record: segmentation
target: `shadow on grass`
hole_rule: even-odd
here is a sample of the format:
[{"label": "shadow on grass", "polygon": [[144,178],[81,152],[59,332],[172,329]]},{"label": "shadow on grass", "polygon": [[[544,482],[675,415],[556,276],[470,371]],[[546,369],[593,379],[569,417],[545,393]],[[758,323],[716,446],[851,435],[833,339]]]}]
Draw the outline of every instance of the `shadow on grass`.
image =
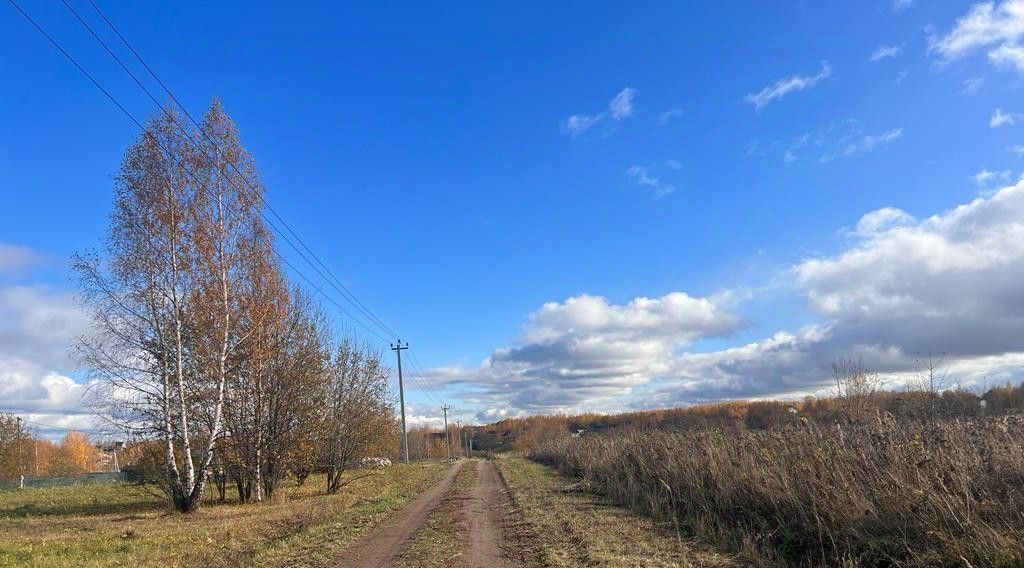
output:
[{"label": "shadow on grass", "polygon": [[114,514],[119,513],[123,514],[153,511],[168,510],[167,506],[163,503],[152,501],[113,503],[109,502],[77,503],[72,504],[55,502],[41,503],[28,503],[17,506],[0,509],[0,518],[23,518],[74,515],[84,516]]}]

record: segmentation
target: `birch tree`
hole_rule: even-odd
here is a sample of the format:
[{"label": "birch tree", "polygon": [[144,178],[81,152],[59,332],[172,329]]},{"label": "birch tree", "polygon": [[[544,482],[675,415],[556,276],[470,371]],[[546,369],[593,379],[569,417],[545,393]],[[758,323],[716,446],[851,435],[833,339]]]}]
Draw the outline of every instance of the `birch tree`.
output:
[{"label": "birch tree", "polygon": [[239,325],[237,315],[249,301],[246,269],[254,256],[269,254],[268,237],[258,215],[263,193],[251,158],[239,144],[235,127],[216,101],[203,121],[201,133],[189,133],[178,115],[171,111],[152,118],[138,140],[127,152],[114,188],[114,208],[103,255],[88,252],[75,258],[84,302],[94,315],[92,332],[79,343],[83,362],[95,378],[92,400],[107,418],[138,436],[161,439],[163,449],[163,481],[171,504],[182,513],[198,509],[217,445],[222,436],[224,404],[234,365],[250,333]]}]

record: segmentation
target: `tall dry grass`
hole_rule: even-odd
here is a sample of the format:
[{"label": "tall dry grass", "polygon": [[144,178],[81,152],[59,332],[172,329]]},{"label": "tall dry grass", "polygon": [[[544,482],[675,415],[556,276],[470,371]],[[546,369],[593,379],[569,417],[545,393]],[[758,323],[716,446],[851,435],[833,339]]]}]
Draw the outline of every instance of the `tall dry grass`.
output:
[{"label": "tall dry grass", "polygon": [[789,426],[769,430],[723,429],[670,431],[632,429],[605,434],[550,440],[533,450],[531,457],[587,482],[596,491],[639,512],[675,523],[679,530],[727,548],[760,565],[1024,566],[1024,417],[901,422],[887,414],[880,414],[860,424],[817,424],[794,419]]}]

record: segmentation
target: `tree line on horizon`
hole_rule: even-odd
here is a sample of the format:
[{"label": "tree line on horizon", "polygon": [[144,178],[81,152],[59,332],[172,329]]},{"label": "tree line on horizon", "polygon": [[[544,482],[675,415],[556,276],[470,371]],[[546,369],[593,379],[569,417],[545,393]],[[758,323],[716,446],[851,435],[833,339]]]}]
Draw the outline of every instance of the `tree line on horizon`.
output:
[{"label": "tree line on horizon", "polygon": [[0,482],[8,486],[19,486],[23,478],[40,477],[68,477],[98,471],[101,466],[102,454],[90,437],[82,432],[68,431],[58,442],[38,436],[26,423],[14,415],[7,413],[0,413]]}]

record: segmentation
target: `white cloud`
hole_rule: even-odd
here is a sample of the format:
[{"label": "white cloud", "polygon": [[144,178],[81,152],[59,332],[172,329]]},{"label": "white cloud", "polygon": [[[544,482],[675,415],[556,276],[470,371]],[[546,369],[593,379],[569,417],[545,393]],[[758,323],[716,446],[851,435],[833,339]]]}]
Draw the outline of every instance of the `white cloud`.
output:
[{"label": "white cloud", "polygon": [[[71,352],[75,339],[87,331],[89,320],[72,295],[39,286],[16,286],[0,287],[0,396],[4,409],[45,424],[81,428],[91,427],[93,420],[81,397],[86,387],[64,374],[76,366]],[[48,436],[60,435],[60,430],[45,430],[44,434]]]},{"label": "white cloud", "polygon": [[1014,68],[1019,72],[1024,73],[1024,47],[1016,43],[1010,44],[1003,44],[988,53],[990,61],[997,66]]},{"label": "white cloud", "polygon": [[881,145],[894,141],[902,136],[902,128],[895,128],[876,135],[863,135],[848,144],[843,152],[843,156],[856,156],[870,151]]},{"label": "white cloud", "polygon": [[990,128],[997,128],[1006,125],[1013,125],[1021,118],[1021,114],[1007,113],[999,108],[997,108],[990,119]]},{"label": "white cloud", "polygon": [[583,133],[596,124],[601,119],[597,116],[577,115],[571,115],[566,121],[563,126],[563,131],[575,137]]},{"label": "white cloud", "polygon": [[1020,44],[1024,34],[1024,0],[1005,0],[1001,2],[984,2],[973,5],[954,25],[952,29],[946,36],[930,38],[929,52],[938,55],[943,62],[953,61],[979,50],[987,50],[988,59],[995,65],[1014,68],[1020,72],[1024,72],[1024,49]]},{"label": "white cloud", "polygon": [[1007,152],[1008,151],[1024,158],[1024,145],[1014,145],[1007,148]]},{"label": "white cloud", "polygon": [[619,306],[602,297],[585,295],[573,297],[561,302],[549,302],[530,315],[522,338],[515,346],[496,349],[478,369],[467,369],[460,372],[462,379],[482,390],[466,399],[497,412],[548,412],[583,407],[600,401],[607,405],[614,404],[614,398],[627,395],[669,369],[668,363],[675,349],[688,346],[698,339],[728,335],[739,325],[739,319],[728,311],[736,299],[726,294],[709,298],[694,297],[682,292],[674,292],[658,298],[638,298]]},{"label": "white cloud", "polygon": [[861,218],[856,227],[856,234],[866,238],[887,230],[900,226],[909,225],[915,221],[914,217],[902,210],[892,207],[886,207],[867,213]]},{"label": "white cloud", "polygon": [[1006,170],[993,172],[984,168],[969,178],[980,188],[986,189],[995,184],[1004,184],[1009,183],[1012,178],[1012,171]]},{"label": "white cloud", "polygon": [[780,275],[792,292],[805,300],[814,320],[794,331],[782,330],[747,344],[701,352],[693,351],[698,340],[725,337],[739,326],[735,294],[699,298],[676,292],[657,299],[641,298],[619,305],[597,296],[580,296],[542,306],[530,316],[523,336],[515,346],[498,349],[479,367],[451,373],[479,390],[472,395],[473,404],[500,413],[612,410],[734,398],[784,397],[820,392],[827,387],[832,360],[841,356],[860,357],[895,385],[907,379],[916,358],[929,352],[945,353],[953,379],[978,384],[987,374],[993,382],[1020,379],[1024,366],[1024,288],[1019,285],[1024,259],[1024,179],[942,213],[918,219],[895,207],[881,208],[861,216],[851,241],[837,254],[807,258]]},{"label": "white cloud", "polygon": [[663,112],[659,115],[659,123],[662,125],[669,124],[667,123],[676,118],[682,117],[684,113],[680,108],[674,108],[667,111]]},{"label": "white cloud", "polygon": [[673,360],[673,371],[663,376],[654,389],[662,404],[722,398],[772,397],[818,392],[827,384],[830,363],[839,356],[857,356],[889,378],[907,376],[913,369],[914,359],[930,352],[946,353],[953,378],[973,383],[986,376],[1020,380],[1024,365],[1024,290],[1019,285],[1019,269],[1024,263],[1024,181],[990,195],[919,221],[896,209],[888,208],[866,214],[858,225],[860,239],[854,246],[836,256],[807,259],[791,269],[794,287],[822,320],[793,333],[781,331],[770,337],[742,346],[702,354],[686,353]]},{"label": "white cloud", "polygon": [[972,94],[978,92],[984,83],[984,79],[980,77],[971,77],[963,81],[963,86],[962,93],[968,94]]},{"label": "white cloud", "polygon": [[870,55],[869,60],[875,62],[887,58],[892,58],[899,54],[903,47],[903,45],[881,45]]},{"label": "white cloud", "polygon": [[893,0],[893,11],[899,12],[909,8],[914,4],[914,0]]},{"label": "white cloud", "polygon": [[792,92],[796,92],[811,88],[831,74],[831,69],[827,61],[822,61],[820,73],[812,76],[796,75],[782,79],[754,94],[746,95],[745,100],[754,105],[758,111],[773,101],[778,100]]},{"label": "white cloud", "polygon": [[833,121],[822,131],[814,133],[808,132],[796,137],[776,140],[766,146],[756,142],[749,143],[746,150],[749,155],[765,157],[779,152],[784,163],[792,163],[808,153],[817,153],[819,163],[828,163],[840,158],[857,156],[879,148],[900,138],[903,132],[902,128],[895,128],[876,134],[865,134],[861,125],[857,120],[850,119],[843,121]]},{"label": "white cloud", "polygon": [[608,110],[594,115],[580,114],[575,114],[566,119],[562,126],[562,131],[573,137],[577,137],[604,120],[610,118],[615,121],[620,121],[632,115],[634,111],[634,102],[637,90],[627,87],[622,90],[609,102]]},{"label": "white cloud", "polygon": [[29,249],[25,247],[15,245],[7,244],[0,242],[0,273],[22,269],[37,263],[41,260],[40,256]]},{"label": "white cloud", "polygon": [[634,99],[636,94],[636,90],[631,88],[625,88],[613,98],[609,105],[609,111],[613,120],[619,120],[631,116],[634,110]]},{"label": "white cloud", "polygon": [[[662,181],[660,177],[652,176],[649,172],[649,167],[643,166],[635,165],[630,167],[625,171],[625,175],[632,180],[639,186],[649,188],[653,191],[654,197],[663,197],[675,192],[677,188],[673,185]],[[678,166],[678,162],[671,161]]]},{"label": "white cloud", "polygon": [[35,286],[8,286],[0,289],[0,356],[29,361],[47,370],[68,369],[74,366],[70,356],[70,350],[76,337],[85,332],[88,325],[88,318],[78,305],[73,295],[49,290],[48,288]]}]

